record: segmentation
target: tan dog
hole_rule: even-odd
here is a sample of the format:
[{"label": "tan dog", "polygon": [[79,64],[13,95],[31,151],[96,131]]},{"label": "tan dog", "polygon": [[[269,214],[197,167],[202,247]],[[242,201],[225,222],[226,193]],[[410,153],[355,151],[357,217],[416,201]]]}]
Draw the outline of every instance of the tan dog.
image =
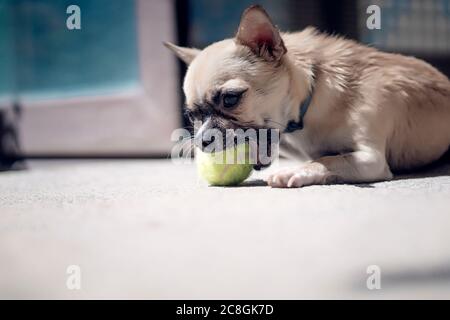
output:
[{"label": "tan dog", "polygon": [[[213,43],[202,51],[165,44],[189,65],[184,84],[187,108],[194,119],[203,120],[205,127],[235,128],[241,126],[259,128],[276,128],[282,130],[280,149],[281,153],[294,158],[308,161],[296,167],[283,170],[270,176],[267,182],[271,187],[298,187],[315,184],[368,182],[392,179],[391,171],[412,169],[434,161],[446,152],[450,144],[450,83],[448,78],[423,61],[410,57],[382,52],[349,40],[318,33],[314,28],[308,28],[298,33],[280,33],[261,6],[252,6],[243,13],[236,38]],[[305,103],[307,112],[302,114]]]}]

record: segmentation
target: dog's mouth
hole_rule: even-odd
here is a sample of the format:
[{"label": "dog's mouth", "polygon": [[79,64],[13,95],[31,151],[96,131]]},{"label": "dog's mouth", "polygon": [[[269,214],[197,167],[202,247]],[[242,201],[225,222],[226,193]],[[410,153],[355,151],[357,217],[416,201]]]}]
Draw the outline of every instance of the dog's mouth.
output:
[{"label": "dog's mouth", "polygon": [[274,145],[277,141],[273,139],[275,135],[278,139],[278,132],[274,135],[271,131],[272,129],[251,128],[250,135],[248,129],[242,129],[238,130],[228,129],[214,128],[210,130],[217,130],[222,133],[218,136],[222,139],[215,140],[218,139],[213,135],[205,135],[209,138],[204,139],[206,136],[196,137],[195,145],[204,152],[219,152],[229,148],[233,148],[240,144],[247,143],[249,146],[250,160],[255,170],[261,170],[270,166],[273,160],[273,156]]}]

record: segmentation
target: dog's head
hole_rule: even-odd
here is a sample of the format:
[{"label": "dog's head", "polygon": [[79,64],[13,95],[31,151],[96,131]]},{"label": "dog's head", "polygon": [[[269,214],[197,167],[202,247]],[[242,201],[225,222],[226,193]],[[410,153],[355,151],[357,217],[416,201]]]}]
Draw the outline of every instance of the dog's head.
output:
[{"label": "dog's head", "polygon": [[202,122],[202,127],[199,133],[212,128],[221,130],[243,128],[273,128],[282,129],[285,121],[282,108],[288,92],[289,76],[283,59],[286,52],[285,46],[278,30],[262,7],[258,6],[252,6],[243,12],[238,30],[234,39],[229,39],[214,43],[202,50],[180,47],[167,43],[165,44],[181,59],[189,65],[185,78],[183,87],[186,99],[186,112],[192,121],[197,120]]}]

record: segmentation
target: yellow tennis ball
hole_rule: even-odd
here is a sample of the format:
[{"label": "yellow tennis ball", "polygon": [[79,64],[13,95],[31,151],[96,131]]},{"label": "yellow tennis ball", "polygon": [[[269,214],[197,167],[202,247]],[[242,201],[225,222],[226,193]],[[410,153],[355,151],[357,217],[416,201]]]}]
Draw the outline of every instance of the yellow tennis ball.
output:
[{"label": "yellow tennis ball", "polygon": [[250,176],[253,168],[250,159],[249,144],[240,144],[237,146],[232,148],[228,148],[223,151],[211,153],[203,152],[197,148],[196,157],[197,168],[199,175],[211,185],[216,186],[229,186],[238,185]]}]

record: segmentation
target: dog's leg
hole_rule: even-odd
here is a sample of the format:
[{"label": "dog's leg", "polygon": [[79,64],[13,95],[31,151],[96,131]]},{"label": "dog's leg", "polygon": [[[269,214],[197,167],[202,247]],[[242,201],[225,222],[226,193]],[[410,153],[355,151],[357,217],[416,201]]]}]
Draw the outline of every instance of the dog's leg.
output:
[{"label": "dog's leg", "polygon": [[270,176],[267,181],[269,186],[274,187],[299,187],[317,184],[352,183],[369,182],[392,179],[393,176],[387,164],[384,154],[375,150],[367,150],[363,151],[357,151],[345,154],[334,156],[326,156],[310,162],[304,165],[295,168],[285,169]]}]

